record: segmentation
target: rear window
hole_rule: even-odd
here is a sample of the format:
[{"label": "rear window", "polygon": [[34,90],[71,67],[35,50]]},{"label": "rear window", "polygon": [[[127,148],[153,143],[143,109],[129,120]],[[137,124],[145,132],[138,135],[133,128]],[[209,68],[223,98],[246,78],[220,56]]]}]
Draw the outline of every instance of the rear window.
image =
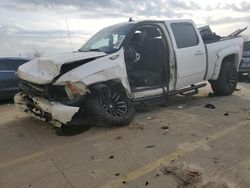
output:
[{"label": "rear window", "polygon": [[17,60],[7,59],[3,59],[1,60],[0,61],[0,70],[11,70],[16,71],[20,65],[21,65],[27,62],[27,60]]},{"label": "rear window", "polygon": [[18,67],[27,62],[27,60],[12,60],[13,66],[17,71]]},{"label": "rear window", "polygon": [[14,67],[13,66],[9,60],[0,60],[0,70],[13,70]]},{"label": "rear window", "polygon": [[173,32],[175,39],[177,47],[178,48],[184,48],[198,45],[199,41],[197,34],[192,24],[191,23],[181,22],[179,23],[173,23],[171,24],[171,28]]},{"label": "rear window", "polygon": [[246,42],[244,44],[244,51],[250,51],[250,41]]}]

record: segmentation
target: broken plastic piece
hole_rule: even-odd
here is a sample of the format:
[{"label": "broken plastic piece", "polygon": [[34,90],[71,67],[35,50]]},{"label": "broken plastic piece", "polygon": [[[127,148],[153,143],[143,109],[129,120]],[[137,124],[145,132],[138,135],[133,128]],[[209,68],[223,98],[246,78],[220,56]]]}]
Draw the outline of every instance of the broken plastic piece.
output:
[{"label": "broken plastic piece", "polygon": [[215,106],[212,104],[207,103],[204,107],[207,108],[211,109],[215,109]]}]

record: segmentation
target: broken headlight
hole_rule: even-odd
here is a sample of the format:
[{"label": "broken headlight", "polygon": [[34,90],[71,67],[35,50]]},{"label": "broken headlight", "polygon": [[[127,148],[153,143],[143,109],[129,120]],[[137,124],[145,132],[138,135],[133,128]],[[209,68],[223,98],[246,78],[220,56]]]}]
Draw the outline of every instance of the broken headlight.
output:
[{"label": "broken headlight", "polygon": [[77,98],[84,95],[88,92],[87,86],[82,82],[80,81],[76,81],[78,82],[66,82],[65,85],[65,89],[68,96],[70,100]]}]

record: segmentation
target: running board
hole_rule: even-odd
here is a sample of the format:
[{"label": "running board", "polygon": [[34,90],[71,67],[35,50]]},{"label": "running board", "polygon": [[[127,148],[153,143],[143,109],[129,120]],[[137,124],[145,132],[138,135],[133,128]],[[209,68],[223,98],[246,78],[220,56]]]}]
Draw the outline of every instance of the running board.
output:
[{"label": "running board", "polygon": [[184,96],[189,96],[194,95],[198,93],[198,89],[206,86],[208,84],[204,83],[203,84],[195,85],[191,85],[191,87],[186,88],[182,89],[169,92],[166,93],[166,96],[170,96],[178,94],[180,94]]},{"label": "running board", "polygon": [[190,87],[182,89],[169,92],[164,92],[163,88],[161,88],[162,90],[162,92],[158,92],[158,94],[155,93],[154,95],[142,97],[135,98],[133,99],[133,103],[140,103],[142,102],[147,105],[157,104],[161,104],[166,101],[166,98],[170,96],[177,95],[175,94],[180,94],[185,96],[189,96],[194,95],[198,93],[198,89],[206,86],[208,84],[204,83],[203,84],[195,85],[191,85]]}]

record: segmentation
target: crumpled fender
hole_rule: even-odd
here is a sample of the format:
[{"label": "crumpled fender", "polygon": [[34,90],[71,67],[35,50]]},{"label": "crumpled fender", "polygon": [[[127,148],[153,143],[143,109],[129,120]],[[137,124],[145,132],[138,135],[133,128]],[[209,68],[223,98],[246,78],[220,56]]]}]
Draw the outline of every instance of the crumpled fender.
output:
[{"label": "crumpled fender", "polygon": [[99,83],[111,80],[116,80],[122,84],[125,89],[128,96],[130,96],[131,92],[131,91],[127,77],[126,66],[124,60],[124,53],[123,49],[122,49],[117,52],[101,58],[95,60],[72,70],[61,76],[54,84],[55,85],[64,85],[65,82],[74,82],[81,81],[88,86],[93,85],[91,84]]},{"label": "crumpled fender", "polygon": [[107,54],[100,52],[72,52],[70,53],[66,53],[58,55],[46,57],[37,58],[30,61],[22,65],[18,68],[17,73],[18,77],[24,80],[32,82],[38,84],[46,84],[51,83],[54,79],[54,78],[60,74],[61,68],[64,64],[74,64],[74,62],[76,62],[92,58],[98,58],[103,56]]}]

